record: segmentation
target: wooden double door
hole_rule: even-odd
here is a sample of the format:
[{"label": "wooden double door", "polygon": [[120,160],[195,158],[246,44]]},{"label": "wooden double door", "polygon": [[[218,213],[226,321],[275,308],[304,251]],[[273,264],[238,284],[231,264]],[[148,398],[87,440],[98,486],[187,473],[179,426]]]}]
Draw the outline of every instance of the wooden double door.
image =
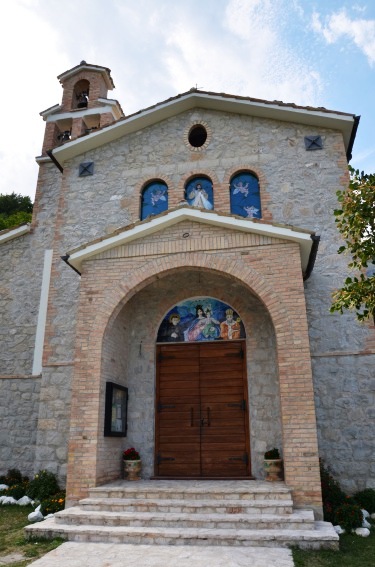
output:
[{"label": "wooden double door", "polygon": [[157,347],[156,429],[155,458],[155,476],[160,478],[248,478],[250,474],[249,447],[249,429],[245,345],[243,341],[196,343],[173,345],[161,345]]}]

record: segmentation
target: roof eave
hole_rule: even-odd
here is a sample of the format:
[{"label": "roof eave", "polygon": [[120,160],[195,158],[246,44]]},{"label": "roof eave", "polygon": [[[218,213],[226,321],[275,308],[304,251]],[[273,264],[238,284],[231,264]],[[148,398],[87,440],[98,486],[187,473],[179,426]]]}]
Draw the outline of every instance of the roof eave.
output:
[{"label": "roof eave", "polygon": [[3,231],[0,232],[0,244],[2,244],[8,241],[16,238],[30,232],[31,228],[31,227],[30,223],[27,223],[11,229],[7,229]]},{"label": "roof eave", "polygon": [[311,238],[313,233],[283,226],[278,226],[251,221],[251,219],[242,219],[184,206],[164,215],[160,215],[149,220],[135,224],[132,228],[121,231],[112,236],[107,236],[100,240],[75,249],[67,253],[64,259],[78,273],[82,273],[82,264],[101,253],[111,249],[131,242],[137,239],[151,235],[185,220],[200,222],[214,226],[276,238],[296,242],[300,248],[302,272],[305,272],[308,265],[313,242]]},{"label": "roof eave", "polygon": [[109,68],[96,65],[89,64],[85,62],[72,68],[57,76],[58,80],[62,83],[68,78],[82,71],[93,71],[100,72],[103,76],[107,86],[108,90],[114,90],[115,86],[111,76],[111,71]]},{"label": "roof eave", "polygon": [[61,147],[55,149],[54,153],[59,156],[59,161],[63,162],[80,154],[94,149],[102,145],[113,141],[121,137],[152,125],[181,113],[197,107],[240,114],[262,118],[299,123],[316,128],[322,127],[342,131],[345,147],[347,149],[353,137],[353,129],[355,125],[355,115],[323,110],[313,110],[250,100],[238,99],[234,97],[209,94],[197,92],[192,92],[159,104],[124,118],[112,125],[106,127],[82,139],[78,139],[70,142]]}]

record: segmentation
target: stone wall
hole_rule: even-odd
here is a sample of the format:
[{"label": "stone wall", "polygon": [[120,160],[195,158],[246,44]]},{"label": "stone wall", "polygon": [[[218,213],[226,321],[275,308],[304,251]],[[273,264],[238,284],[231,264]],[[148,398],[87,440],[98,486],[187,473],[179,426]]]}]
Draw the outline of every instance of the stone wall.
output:
[{"label": "stone wall", "polygon": [[41,273],[42,266],[33,264],[30,246],[32,235],[27,234],[4,243],[1,247],[0,262],[1,283],[0,306],[0,375],[23,375],[32,373],[36,326],[39,304]]},{"label": "stone wall", "polygon": [[18,468],[23,475],[32,476],[34,472],[35,448],[39,403],[40,377],[27,378],[18,378],[0,379],[0,474],[5,474],[11,468]]},{"label": "stone wall", "polygon": [[38,317],[45,250],[53,247],[52,243],[59,191],[59,178],[53,165],[43,164],[37,190],[37,200],[34,210],[32,228],[32,232],[1,244],[0,263],[1,282],[0,287],[0,375],[27,375],[32,373],[36,328]]},{"label": "stone wall", "polygon": [[315,357],[313,363],[318,434],[320,456],[330,468],[335,477],[340,480],[342,486],[349,494],[365,488],[375,488],[375,462],[374,439],[375,395],[375,355],[367,355],[329,356]]}]

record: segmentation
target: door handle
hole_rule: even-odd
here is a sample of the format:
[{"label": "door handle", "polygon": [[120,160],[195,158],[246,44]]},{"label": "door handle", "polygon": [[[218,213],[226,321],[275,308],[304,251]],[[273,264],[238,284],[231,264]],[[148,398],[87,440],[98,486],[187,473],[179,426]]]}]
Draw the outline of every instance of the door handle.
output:
[{"label": "door handle", "polygon": [[201,426],[205,426],[205,425],[209,427],[210,425],[210,409],[208,406],[206,409],[207,414],[207,418],[201,418]]}]

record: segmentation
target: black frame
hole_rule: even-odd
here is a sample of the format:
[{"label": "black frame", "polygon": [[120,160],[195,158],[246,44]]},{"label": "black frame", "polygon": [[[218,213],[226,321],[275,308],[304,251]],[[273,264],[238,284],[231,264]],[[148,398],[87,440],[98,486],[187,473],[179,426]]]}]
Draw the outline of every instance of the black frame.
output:
[{"label": "black frame", "polygon": [[106,382],[105,406],[104,435],[105,436],[126,437],[127,433],[127,417],[128,395],[128,388],[112,382]]}]

